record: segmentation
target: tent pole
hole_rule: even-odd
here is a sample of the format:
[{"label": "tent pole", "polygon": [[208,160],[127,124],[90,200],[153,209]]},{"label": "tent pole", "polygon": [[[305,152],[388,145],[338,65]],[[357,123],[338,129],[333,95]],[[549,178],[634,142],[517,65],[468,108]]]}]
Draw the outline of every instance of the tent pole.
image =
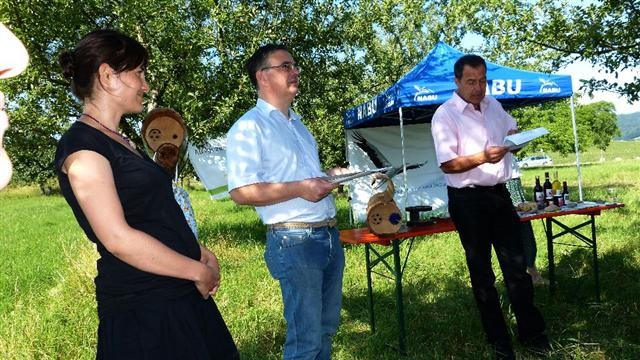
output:
[{"label": "tent pole", "polygon": [[579,201],[583,201],[582,179],[581,174],[581,167],[579,147],[576,122],[574,101],[572,95],[570,98],[570,104],[572,120],[573,131],[574,139],[574,143],[576,158],[577,173],[578,177],[578,181]]},{"label": "tent pole", "polygon": [[[352,185],[347,183],[347,195],[349,210],[349,225],[353,227],[356,222],[354,218],[353,204],[351,199],[352,189]],[[349,135],[346,128],[344,129],[345,141],[345,159],[347,162],[347,168],[351,168],[351,164],[348,163],[349,159]]]},{"label": "tent pole", "polygon": [[407,203],[408,191],[408,185],[406,165],[405,151],[404,132],[403,114],[402,107],[399,107],[400,132],[401,136],[401,148],[402,156],[403,176],[404,183],[403,188],[403,196],[402,211],[405,212]]}]

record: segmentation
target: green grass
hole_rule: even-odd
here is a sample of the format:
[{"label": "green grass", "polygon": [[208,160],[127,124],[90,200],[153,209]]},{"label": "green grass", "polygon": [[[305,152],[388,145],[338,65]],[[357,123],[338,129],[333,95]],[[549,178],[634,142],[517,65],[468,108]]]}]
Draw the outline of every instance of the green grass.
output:
[{"label": "green grass", "polygon": [[[636,160],[640,159],[640,141],[612,141],[607,150],[603,152],[597,149],[592,148],[580,153],[580,161],[587,164],[592,163],[607,162],[625,160]],[[547,153],[557,165],[563,165],[574,164],[576,160],[576,156],[575,153],[571,153],[564,156],[556,152]]]},{"label": "green grass", "polygon": [[2,215],[0,219],[0,269],[0,359],[11,359],[92,358],[95,346],[94,330],[97,326],[92,280],[96,256],[92,248],[71,216],[70,208],[61,197],[41,197],[35,188],[21,188],[4,191],[0,197],[0,207]]},{"label": "green grass", "polygon": [[[0,359],[91,359],[95,357],[95,336],[97,325],[93,284],[96,255],[93,245],[84,237],[64,200],[59,196],[39,196],[35,188],[12,188],[0,193],[0,341]],[[560,246],[555,247],[558,291],[552,296],[546,288],[536,289],[536,301],[545,316],[552,341],[558,350],[553,357],[559,359],[640,359],[640,223],[638,207],[640,200],[640,161],[627,158],[620,161],[607,161],[582,167],[585,199],[609,199],[609,188],[616,188],[615,196],[626,203],[625,208],[605,212],[597,218],[602,302],[594,303],[593,278],[589,250],[580,247]],[[253,208],[236,206],[229,200],[213,202],[203,190],[192,190],[191,194],[203,242],[217,254],[221,262],[224,283],[215,299],[229,326],[244,359],[279,359],[284,338],[284,324],[279,287],[269,275],[263,260],[264,230]],[[404,282],[408,359],[490,359],[470,288],[463,253],[456,233],[419,238],[415,243],[405,274]],[[363,246],[346,247],[346,267],[341,327],[334,340],[334,360],[396,359],[401,358],[392,347],[397,341],[393,282],[374,275],[375,305],[378,330],[375,334],[369,332]],[[542,225],[538,220],[534,225],[538,242],[538,265],[546,277],[547,260]],[[574,199],[577,193],[574,166],[557,166],[560,177],[569,181]],[[542,175],[543,169],[525,169],[522,183],[532,188],[534,175]],[[345,198],[338,202],[342,227],[346,227],[348,210]],[[511,329],[515,332],[515,322],[506,302],[504,307]],[[579,215],[563,219],[575,224],[585,219]],[[504,295],[501,275],[497,270],[499,291]]]}]

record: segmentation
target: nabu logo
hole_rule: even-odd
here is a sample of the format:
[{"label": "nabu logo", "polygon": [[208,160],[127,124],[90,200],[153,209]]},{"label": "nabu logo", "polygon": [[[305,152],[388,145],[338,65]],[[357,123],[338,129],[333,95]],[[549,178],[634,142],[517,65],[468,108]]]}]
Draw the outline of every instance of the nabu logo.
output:
[{"label": "nabu logo", "polygon": [[539,88],[539,93],[547,94],[548,93],[559,93],[561,92],[561,88],[554,81],[546,79],[540,78],[539,77],[539,81],[541,82],[540,90]]},{"label": "nabu logo", "polygon": [[395,102],[394,101],[394,97],[392,95],[388,94],[387,94],[385,98],[385,109],[386,109],[393,106]]},{"label": "nabu logo", "polygon": [[414,101],[418,102],[431,101],[437,100],[438,96],[431,90],[425,87],[417,86],[419,85],[414,85],[416,92],[414,96]]},{"label": "nabu logo", "polygon": [[358,120],[361,120],[365,118],[373,116],[377,111],[377,98],[373,98],[373,99],[357,107],[357,116]]},{"label": "nabu logo", "polygon": [[522,79],[506,79],[508,80],[500,79],[493,79],[487,83],[487,93],[494,95],[512,94],[512,95],[521,93],[522,83]]}]

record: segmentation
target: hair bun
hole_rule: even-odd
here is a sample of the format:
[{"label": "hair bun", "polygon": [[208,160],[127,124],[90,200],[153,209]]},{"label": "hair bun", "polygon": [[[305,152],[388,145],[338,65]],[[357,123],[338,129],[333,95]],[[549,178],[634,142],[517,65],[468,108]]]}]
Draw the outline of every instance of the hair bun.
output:
[{"label": "hair bun", "polygon": [[59,63],[62,69],[62,73],[64,77],[69,79],[73,78],[74,74],[75,62],[74,55],[72,51],[65,50],[60,53],[59,58]]}]

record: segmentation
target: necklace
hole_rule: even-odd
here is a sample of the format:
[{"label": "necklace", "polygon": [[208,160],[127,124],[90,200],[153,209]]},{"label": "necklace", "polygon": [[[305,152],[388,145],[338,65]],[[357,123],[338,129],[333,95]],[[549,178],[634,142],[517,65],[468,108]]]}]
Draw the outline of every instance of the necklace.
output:
[{"label": "necklace", "polygon": [[102,127],[111,133],[117,136],[126,142],[131,147],[135,150],[136,149],[136,145],[129,138],[122,134],[109,128],[94,117],[86,113],[83,113],[79,116],[84,116],[94,121]]}]

